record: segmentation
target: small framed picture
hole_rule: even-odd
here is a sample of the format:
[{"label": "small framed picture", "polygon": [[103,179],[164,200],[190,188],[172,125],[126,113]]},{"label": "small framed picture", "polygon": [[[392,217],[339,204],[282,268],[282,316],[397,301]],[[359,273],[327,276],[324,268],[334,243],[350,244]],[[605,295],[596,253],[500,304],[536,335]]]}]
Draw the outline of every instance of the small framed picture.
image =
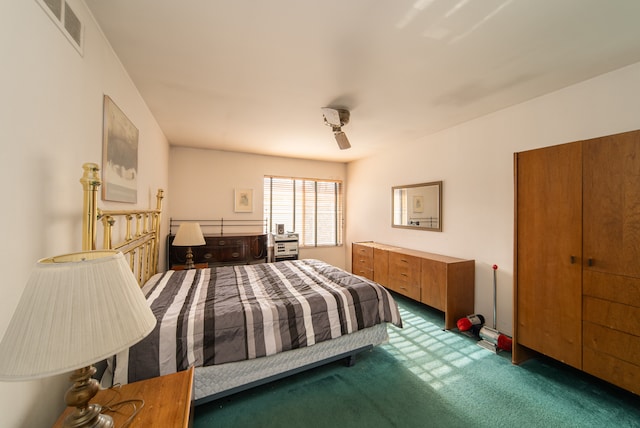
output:
[{"label": "small framed picture", "polygon": [[234,196],[234,212],[253,212],[253,189],[235,189]]},{"label": "small framed picture", "polygon": [[422,196],[413,196],[413,212],[416,213],[422,213],[424,209],[424,197]]}]

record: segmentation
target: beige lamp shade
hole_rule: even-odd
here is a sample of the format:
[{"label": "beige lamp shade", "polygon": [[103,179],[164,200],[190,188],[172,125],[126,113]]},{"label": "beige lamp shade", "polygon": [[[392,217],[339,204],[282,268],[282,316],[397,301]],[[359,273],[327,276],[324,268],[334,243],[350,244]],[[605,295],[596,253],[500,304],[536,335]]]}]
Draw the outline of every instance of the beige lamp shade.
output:
[{"label": "beige lamp shade", "polygon": [[133,345],[149,334],[155,326],[156,320],[129,266],[122,253],[111,251],[90,251],[59,256],[41,260],[36,264],[0,345],[0,380],[29,380],[69,372],[75,369],[89,366]]},{"label": "beige lamp shade", "polygon": [[200,223],[194,222],[182,222],[171,245],[178,246],[190,246],[205,245],[205,240],[199,224]]}]

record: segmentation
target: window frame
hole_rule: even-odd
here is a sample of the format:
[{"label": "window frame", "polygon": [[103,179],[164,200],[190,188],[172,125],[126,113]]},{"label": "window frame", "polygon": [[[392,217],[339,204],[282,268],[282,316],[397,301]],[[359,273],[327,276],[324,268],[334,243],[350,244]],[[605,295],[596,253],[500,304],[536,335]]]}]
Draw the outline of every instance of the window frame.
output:
[{"label": "window frame", "polygon": [[[264,215],[268,230],[275,232],[275,224],[282,223],[278,219],[274,220],[274,180],[281,180],[287,183],[277,190],[290,191],[291,202],[288,208],[292,210],[283,214],[290,217],[291,224],[286,226],[292,228],[294,233],[299,234],[299,247],[304,248],[339,247],[344,245],[344,180],[270,175],[263,175],[263,195]],[[323,225],[321,217],[326,211],[321,209],[330,207],[330,221],[324,224],[332,223],[330,239],[322,239],[319,232]],[[324,191],[319,192],[319,186],[330,185],[330,192]],[[332,200],[327,204],[322,204],[322,198],[333,195]],[[309,215],[313,215],[313,221],[311,225],[305,218]],[[310,184],[314,190],[306,190]],[[311,201],[307,200],[310,194],[313,199]],[[288,184],[291,188],[287,189]]]}]

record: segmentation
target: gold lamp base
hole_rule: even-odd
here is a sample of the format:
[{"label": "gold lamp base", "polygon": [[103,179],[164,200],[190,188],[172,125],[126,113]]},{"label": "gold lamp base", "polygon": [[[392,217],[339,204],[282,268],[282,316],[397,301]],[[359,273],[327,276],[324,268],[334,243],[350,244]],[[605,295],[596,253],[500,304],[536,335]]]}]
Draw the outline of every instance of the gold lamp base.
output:
[{"label": "gold lamp base", "polygon": [[194,269],[195,267],[195,265],[193,261],[193,254],[191,246],[189,246],[187,250],[186,257],[186,268],[189,269]]},{"label": "gold lamp base", "polygon": [[67,406],[76,408],[73,413],[68,416],[63,423],[63,427],[76,428],[82,427],[103,428],[114,428],[113,419],[109,416],[101,413],[102,409],[100,405],[96,404],[89,404],[89,402],[99,390],[99,382],[91,377],[97,372],[94,366],[77,369],[70,377],[70,381],[74,383],[65,394],[65,401]]}]

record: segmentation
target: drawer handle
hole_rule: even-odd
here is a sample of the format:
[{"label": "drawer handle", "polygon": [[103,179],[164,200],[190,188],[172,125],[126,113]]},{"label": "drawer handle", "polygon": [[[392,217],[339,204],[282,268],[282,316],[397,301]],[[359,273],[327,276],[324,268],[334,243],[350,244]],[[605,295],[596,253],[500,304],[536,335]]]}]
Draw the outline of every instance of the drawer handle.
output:
[{"label": "drawer handle", "polygon": [[225,245],[225,241],[223,240],[221,241],[219,241],[218,245],[222,246]]},{"label": "drawer handle", "polygon": [[238,252],[234,252],[233,254],[232,252],[232,257],[235,258],[239,257],[239,253]]},{"label": "drawer handle", "polygon": [[408,275],[405,273],[401,273],[401,276],[407,277]]},{"label": "drawer handle", "polygon": [[408,260],[404,259],[400,259],[401,263],[402,262],[408,263]]}]

